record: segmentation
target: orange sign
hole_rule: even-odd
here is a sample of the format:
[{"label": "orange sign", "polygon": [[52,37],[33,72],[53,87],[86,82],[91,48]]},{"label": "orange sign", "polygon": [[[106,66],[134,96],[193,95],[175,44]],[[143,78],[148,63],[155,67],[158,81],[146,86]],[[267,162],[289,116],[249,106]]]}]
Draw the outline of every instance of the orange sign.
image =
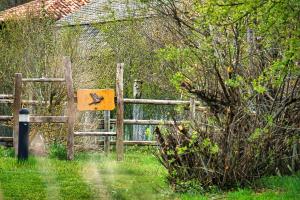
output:
[{"label": "orange sign", "polygon": [[79,111],[98,110],[113,110],[115,107],[114,96],[115,98],[115,93],[113,89],[79,89],[77,92],[77,108]]}]

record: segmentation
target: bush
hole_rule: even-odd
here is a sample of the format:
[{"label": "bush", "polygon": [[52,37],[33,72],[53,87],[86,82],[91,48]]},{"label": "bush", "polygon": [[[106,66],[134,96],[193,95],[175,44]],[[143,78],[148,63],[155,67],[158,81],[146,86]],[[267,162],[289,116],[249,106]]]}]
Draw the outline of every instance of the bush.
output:
[{"label": "bush", "polygon": [[166,16],[170,16],[170,21],[164,20],[169,33],[175,36],[171,44],[163,46],[157,53],[163,69],[173,69],[171,81],[186,98],[195,97],[205,109],[196,106],[197,113],[191,126],[175,126],[168,130],[156,129],[160,146],[159,158],[169,172],[169,181],[179,189],[197,185],[206,189],[213,185],[223,188],[233,187],[239,184],[244,185],[264,175],[281,174],[288,174],[298,170],[300,166],[299,152],[300,137],[299,133],[300,115],[300,73],[299,62],[300,58],[299,27],[299,0],[275,2],[271,1],[245,1],[239,5],[233,5],[229,3],[217,4],[215,0],[200,1],[191,1],[181,4],[174,0],[169,0],[175,6],[171,6],[163,1],[150,1],[161,15],[162,20]]},{"label": "bush", "polygon": [[8,148],[1,146],[0,147],[0,157],[14,157],[15,153],[13,148]]},{"label": "bush", "polygon": [[56,158],[62,160],[66,159],[67,158],[67,154],[66,145],[62,143],[58,142],[52,142],[54,143],[50,144],[49,155],[50,158]]},{"label": "bush", "polygon": [[168,180],[176,191],[210,190],[216,186],[222,189],[227,189],[239,186],[244,186],[263,176],[279,174],[290,174],[300,169],[300,162],[297,158],[297,151],[293,150],[293,145],[299,143],[299,139],[295,138],[291,135],[279,134],[281,130],[272,133],[268,132],[256,139],[253,138],[253,133],[249,132],[238,131],[230,132],[230,137],[224,130],[212,131],[198,128],[193,131],[180,125],[169,129],[156,129],[157,138],[159,145],[159,152],[157,155],[160,161],[168,171]]}]

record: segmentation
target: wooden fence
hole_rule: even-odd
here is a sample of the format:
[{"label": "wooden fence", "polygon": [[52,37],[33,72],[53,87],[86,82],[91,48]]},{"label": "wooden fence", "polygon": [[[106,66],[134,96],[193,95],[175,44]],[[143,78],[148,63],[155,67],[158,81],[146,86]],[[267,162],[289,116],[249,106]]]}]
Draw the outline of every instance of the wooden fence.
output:
[{"label": "wooden fence", "polygon": [[16,153],[18,152],[18,146],[19,124],[19,113],[22,104],[33,105],[42,104],[46,104],[49,102],[43,102],[28,100],[21,100],[22,93],[22,89],[23,85],[29,82],[39,82],[44,83],[48,82],[52,83],[54,82],[65,83],[67,87],[68,101],[68,116],[30,116],[30,123],[68,123],[68,135],[67,139],[68,151],[68,159],[72,160],[74,153],[74,143],[73,138],[74,132],[73,128],[74,128],[75,115],[74,114],[75,110],[74,103],[74,94],[71,65],[70,57],[64,57],[65,77],[63,78],[23,78],[21,73],[16,73],[15,76],[14,90],[14,94],[0,94],[0,103],[4,103],[13,104],[13,114],[10,116],[0,116],[0,121],[13,121],[13,138],[5,137],[0,137],[0,141],[13,141],[13,145]]},{"label": "wooden fence", "polygon": [[[0,103],[8,103],[13,104],[13,116],[0,116],[0,121],[13,121],[13,138],[4,137],[0,137],[0,140],[7,141],[12,139],[14,147],[17,153],[18,144],[19,112],[21,108],[21,104],[33,105],[42,104],[46,104],[50,103],[46,101],[22,100],[21,97],[22,85],[28,82],[53,82],[65,83],[67,90],[67,116],[30,116],[30,123],[67,123],[67,158],[72,161],[74,157],[74,136],[104,136],[104,141],[103,141],[105,152],[108,153],[110,144],[116,144],[117,160],[119,161],[124,159],[124,145],[155,145],[156,141],[124,141],[124,124],[141,125],[170,125],[174,124],[174,121],[167,121],[147,119],[149,120],[141,119],[124,119],[124,104],[140,104],[163,105],[188,105],[190,108],[190,115],[188,120],[193,120],[195,117],[196,107],[197,105],[197,110],[205,110],[205,107],[200,107],[200,102],[195,101],[192,97],[189,101],[177,100],[140,99],[124,98],[124,85],[123,81],[124,67],[124,63],[117,64],[116,83],[116,105],[117,110],[116,115],[116,119],[110,119],[110,111],[104,111],[104,132],[81,132],[83,131],[74,132],[76,109],[76,98],[74,95],[71,62],[69,57],[64,57],[65,77],[63,78],[23,78],[21,73],[15,73],[15,79],[14,94],[4,94],[0,95]],[[110,126],[114,122],[116,125],[116,132],[110,132]],[[116,141],[110,141],[110,136],[116,136]],[[178,123],[187,122],[187,121],[176,122]]]},{"label": "wooden fence", "polygon": [[[117,115],[116,120],[112,119],[110,121],[116,123],[116,130],[117,138],[116,142],[117,156],[117,160],[122,160],[124,153],[124,144],[148,145],[154,145],[157,143],[154,141],[123,141],[124,129],[124,124],[143,125],[170,125],[174,124],[174,121],[153,120],[137,119],[124,119],[124,104],[140,104],[163,105],[189,105],[190,109],[190,113],[189,120],[193,120],[195,117],[196,107],[197,105],[197,110],[205,110],[207,107],[200,107],[200,102],[196,101],[192,98],[188,101],[178,100],[169,100],[147,99],[136,99],[124,98],[123,89],[123,85],[124,64],[117,64],[116,84],[117,104]],[[178,123],[189,122],[187,121],[176,122]]]}]

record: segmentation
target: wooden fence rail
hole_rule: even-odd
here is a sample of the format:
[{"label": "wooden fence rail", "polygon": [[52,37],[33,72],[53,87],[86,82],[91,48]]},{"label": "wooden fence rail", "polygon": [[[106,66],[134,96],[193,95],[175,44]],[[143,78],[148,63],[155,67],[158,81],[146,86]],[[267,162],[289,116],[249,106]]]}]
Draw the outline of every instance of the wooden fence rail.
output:
[{"label": "wooden fence rail", "polygon": [[[133,145],[142,146],[156,146],[158,145],[156,141],[136,141],[128,140],[124,140],[123,143],[125,145],[129,145],[129,146]],[[112,145],[116,145],[116,141],[110,141],[111,146]],[[104,143],[104,141],[99,141],[100,145],[103,145]]]},{"label": "wooden fence rail", "polygon": [[[131,104],[142,104],[165,105],[189,105],[190,103],[190,101],[178,100],[166,100],[150,99],[135,99],[125,98],[124,101],[124,103]],[[199,103],[197,100],[196,105],[200,105],[200,101]]]},{"label": "wooden fence rail", "polygon": [[[128,119],[124,119],[124,124],[133,125],[169,125],[180,124],[188,123],[190,121],[182,121],[164,120],[156,120],[152,119],[148,120],[142,120]],[[92,126],[96,124],[94,123],[98,124],[102,127],[104,127],[104,120],[99,120],[98,122],[87,124],[88,123],[84,123],[84,125],[88,125]],[[116,123],[116,119],[110,119],[110,123],[111,125],[115,125]]]},{"label": "wooden fence rail", "polygon": [[[49,101],[45,101],[31,100],[21,100],[21,104],[28,105],[50,105],[50,102]],[[12,99],[0,99],[0,104],[13,104],[14,102],[14,100]],[[53,103],[55,103],[54,101]]]},{"label": "wooden fence rail", "polygon": [[64,82],[67,81],[63,78],[22,78],[22,82]]},{"label": "wooden fence rail", "polygon": [[74,132],[74,135],[77,136],[116,136],[116,133],[114,132]]},{"label": "wooden fence rail", "polygon": [[[175,122],[170,120],[171,121],[157,120],[135,120],[125,119],[124,122],[124,124],[141,125],[173,125],[175,124]],[[186,123],[189,121],[179,121],[177,122],[176,123],[179,124]]]},{"label": "wooden fence rail", "polygon": [[68,119],[68,116],[33,116],[31,115],[29,119],[30,121],[30,123],[67,123]]},{"label": "wooden fence rail", "polygon": [[0,94],[0,99],[13,99],[14,98],[13,94]]},{"label": "wooden fence rail", "polygon": [[13,116],[0,116],[0,121],[9,121],[13,120]]},{"label": "wooden fence rail", "polygon": [[0,142],[13,142],[13,137],[3,137],[1,136],[0,138]]}]

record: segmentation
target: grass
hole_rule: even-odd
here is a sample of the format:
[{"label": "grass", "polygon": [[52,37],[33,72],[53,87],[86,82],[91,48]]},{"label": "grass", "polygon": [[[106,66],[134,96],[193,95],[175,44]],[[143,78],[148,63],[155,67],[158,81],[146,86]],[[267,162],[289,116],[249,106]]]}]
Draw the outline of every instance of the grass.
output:
[{"label": "grass", "polygon": [[275,177],[269,177],[259,180],[259,187],[255,190],[249,188],[239,189],[228,192],[222,192],[203,194],[182,194],[174,193],[166,182],[165,179],[167,173],[163,167],[159,164],[155,157],[148,153],[144,152],[136,152],[127,152],[123,162],[116,162],[114,153],[107,157],[98,153],[91,153],[81,154],[76,157],[75,161],[70,162],[56,159],[31,157],[28,162],[23,163],[19,163],[12,157],[5,155],[0,155],[0,199],[14,200],[55,199],[75,200],[86,199],[116,199],[120,200],[125,199],[131,200],[138,199],[148,200],[157,199],[173,199],[192,200],[215,199],[235,199],[239,200],[258,199],[300,199],[300,173],[293,176]]}]

